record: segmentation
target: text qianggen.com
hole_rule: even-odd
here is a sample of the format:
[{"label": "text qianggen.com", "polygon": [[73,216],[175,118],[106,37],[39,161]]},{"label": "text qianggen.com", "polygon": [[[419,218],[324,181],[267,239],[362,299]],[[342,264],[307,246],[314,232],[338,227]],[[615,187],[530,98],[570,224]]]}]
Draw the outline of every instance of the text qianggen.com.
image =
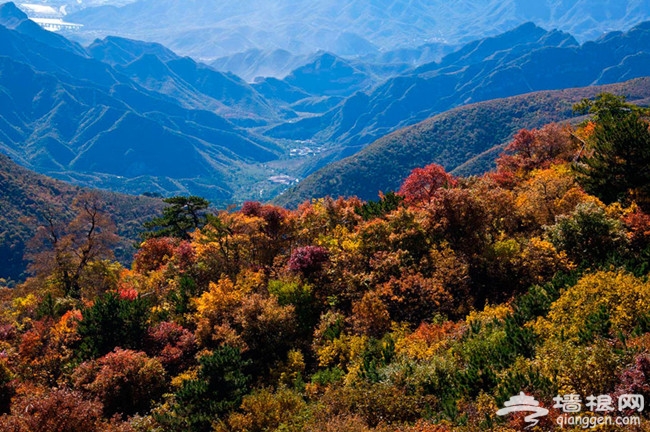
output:
[{"label": "text qianggen.com", "polygon": [[556,419],[556,423],[561,427],[559,428],[580,426],[584,429],[592,428],[603,425],[627,426],[640,425],[642,420],[637,416],[591,416],[571,415],[563,414]]}]

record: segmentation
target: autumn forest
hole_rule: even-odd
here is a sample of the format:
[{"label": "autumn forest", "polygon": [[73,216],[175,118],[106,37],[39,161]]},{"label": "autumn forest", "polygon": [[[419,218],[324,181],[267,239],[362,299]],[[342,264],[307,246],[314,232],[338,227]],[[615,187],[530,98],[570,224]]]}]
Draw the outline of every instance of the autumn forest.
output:
[{"label": "autumn forest", "polygon": [[[497,160],[497,169],[480,176],[455,177],[434,163],[414,170],[397,191],[386,191],[374,202],[352,198],[325,198],[303,203],[296,210],[250,201],[237,208],[217,211],[197,196],[167,198],[161,213],[141,226],[141,241],[130,266],[116,261],[117,228],[100,195],[85,192],[75,199],[69,218],[57,213],[41,214],[38,232],[26,247],[30,277],[12,288],[0,288],[0,429],[4,431],[285,431],[368,431],[435,432],[489,430],[515,432],[529,425],[523,412],[502,416],[496,413],[513,396],[525,391],[550,411],[532,430],[555,430],[561,411],[552,402],[557,395],[605,396],[642,395],[650,402],[650,147],[649,112],[614,95],[604,93],[573,108],[582,118],[579,124],[555,124],[518,132]],[[611,415],[642,417],[641,425],[624,430],[650,431],[649,411],[635,412],[615,408]],[[583,407],[582,416],[602,416]]]}]

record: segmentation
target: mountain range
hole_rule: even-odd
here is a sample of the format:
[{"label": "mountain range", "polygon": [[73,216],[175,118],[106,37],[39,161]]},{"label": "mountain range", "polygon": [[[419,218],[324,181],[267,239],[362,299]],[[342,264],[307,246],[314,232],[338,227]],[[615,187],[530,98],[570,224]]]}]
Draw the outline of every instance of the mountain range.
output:
[{"label": "mountain range", "polygon": [[529,22],[501,35],[473,42],[444,57],[441,62],[433,62],[387,80],[369,92],[359,92],[322,115],[276,126],[266,131],[269,137],[311,141],[330,144],[333,148],[329,161],[353,154],[364,146],[391,132],[460,105],[541,90],[548,90],[614,83],[650,74],[650,23],[643,23],[626,32],[613,32],[595,41],[580,45],[571,35],[558,31],[547,31]]},{"label": "mountain range", "polygon": [[[192,192],[207,196],[216,202],[231,199],[236,182],[232,176],[244,167],[277,159],[283,150],[272,141],[234,123],[258,122],[260,117],[276,115],[271,107],[246,83],[236,78],[199,65],[187,58],[180,58],[156,45],[130,46],[126,40],[122,45],[111,39],[96,43],[88,51],[58,35],[45,31],[32,22],[10,2],[0,7],[0,150],[22,164],[58,178],[131,193],[154,192],[178,194]],[[216,113],[228,114],[229,119]],[[93,54],[108,62],[97,60]]]},{"label": "mountain range", "polygon": [[[267,200],[330,163],[352,155],[383,136],[436,115],[467,104],[531,92],[612,83],[650,75],[650,24],[640,24],[625,32],[612,32],[594,41],[581,44],[571,34],[556,30],[547,31],[529,22],[500,35],[474,41],[443,57],[441,61],[404,69],[404,64],[375,63],[363,58],[349,59],[325,51],[304,57],[304,63],[282,78],[261,78],[252,83],[186,57],[181,57],[163,45],[112,36],[96,40],[86,47],[38,27],[11,3],[0,7],[0,150],[27,168],[78,184],[137,194],[153,192],[165,195],[198,194],[221,206],[252,199]],[[496,144],[489,140],[476,145],[477,152],[465,152],[462,143],[447,142],[449,160],[459,164]],[[428,162],[413,160],[417,167]]]},{"label": "mountain range", "polygon": [[646,0],[481,0],[417,0],[413,1],[395,0],[332,0],[321,2],[305,0],[280,0],[272,2],[261,0],[184,0],[139,0],[123,6],[108,5],[86,8],[70,15],[65,19],[83,24],[83,29],[71,36],[89,43],[95,38],[110,35],[159,42],[182,54],[201,59],[214,59],[253,50],[272,52],[279,49],[298,55],[310,54],[320,50],[330,51],[340,56],[378,56],[387,51],[406,48],[411,49],[433,43],[458,46],[474,40],[496,35],[531,20],[543,27],[569,32],[582,42],[594,39],[612,30],[626,30],[650,17],[650,6]]}]

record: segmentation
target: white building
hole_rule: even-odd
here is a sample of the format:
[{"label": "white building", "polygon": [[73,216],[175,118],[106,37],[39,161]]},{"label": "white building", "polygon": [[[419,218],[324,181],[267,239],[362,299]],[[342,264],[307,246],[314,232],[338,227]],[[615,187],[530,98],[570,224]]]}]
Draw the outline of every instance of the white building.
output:
[{"label": "white building", "polygon": [[38,24],[42,27],[47,30],[53,31],[68,30],[78,30],[83,26],[80,24],[66,22],[59,18],[29,18]]},{"label": "white building", "polygon": [[58,10],[51,6],[36,4],[19,4],[20,9],[24,11],[30,19],[38,24],[45,29],[50,31],[71,30],[77,30],[81,28],[82,24],[71,23],[64,21],[63,18],[65,14],[63,9]]}]

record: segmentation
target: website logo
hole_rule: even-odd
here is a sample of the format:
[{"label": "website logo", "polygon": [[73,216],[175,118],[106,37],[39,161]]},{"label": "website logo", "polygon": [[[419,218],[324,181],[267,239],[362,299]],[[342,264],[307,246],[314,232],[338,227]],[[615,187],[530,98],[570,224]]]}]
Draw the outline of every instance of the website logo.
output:
[{"label": "website logo", "polygon": [[[554,420],[562,428],[579,426],[585,429],[603,425],[614,425],[619,426],[640,425],[642,419],[638,416],[611,416],[610,414],[616,411],[620,414],[641,413],[645,407],[645,400],[643,395],[637,394],[624,394],[618,396],[616,403],[610,395],[588,396],[585,403],[580,395],[576,394],[557,395],[553,399],[554,403],[553,408],[561,410],[562,414]],[[537,425],[541,418],[549,415],[549,410],[545,408],[533,397],[520,391],[519,395],[513,396],[504,404],[504,408],[498,410],[496,414],[502,416],[518,412],[530,412],[524,419],[529,425],[524,429],[528,429]],[[583,405],[590,414],[582,415]]]},{"label": "website logo", "polygon": [[527,429],[536,425],[540,422],[537,418],[547,416],[550,411],[540,406],[540,403],[530,396],[527,396],[523,391],[519,395],[511,397],[510,400],[504,403],[505,408],[503,408],[497,411],[497,415],[502,416],[515,412],[533,412],[523,419],[528,423],[532,423],[525,428]]}]

